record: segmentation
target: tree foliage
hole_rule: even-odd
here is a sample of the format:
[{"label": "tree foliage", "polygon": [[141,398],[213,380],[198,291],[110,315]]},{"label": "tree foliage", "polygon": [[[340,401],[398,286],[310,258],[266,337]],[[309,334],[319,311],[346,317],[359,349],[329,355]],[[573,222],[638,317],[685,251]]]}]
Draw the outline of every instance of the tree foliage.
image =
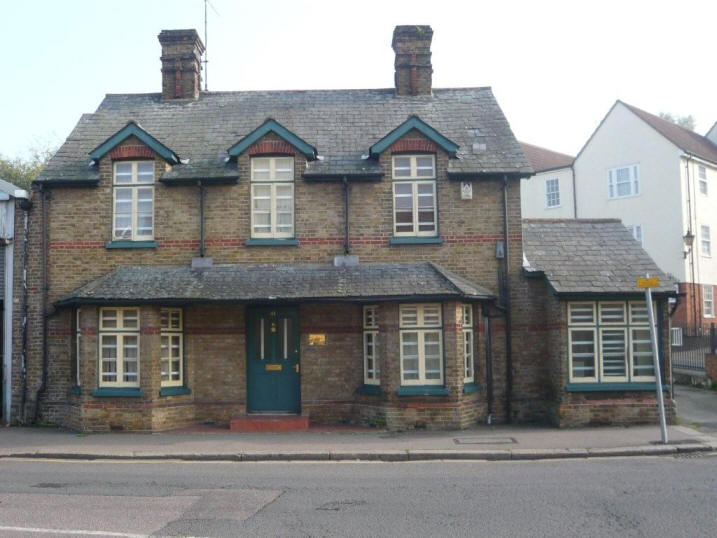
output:
[{"label": "tree foliage", "polygon": [[695,131],[695,119],[692,115],[682,116],[675,116],[670,113],[662,112],[659,114],[660,118],[661,118],[671,122],[691,131]]},{"label": "tree foliage", "polygon": [[56,150],[46,146],[36,145],[29,150],[27,157],[20,157],[10,158],[0,154],[0,178],[13,184],[22,189],[30,189],[31,183],[45,166]]}]

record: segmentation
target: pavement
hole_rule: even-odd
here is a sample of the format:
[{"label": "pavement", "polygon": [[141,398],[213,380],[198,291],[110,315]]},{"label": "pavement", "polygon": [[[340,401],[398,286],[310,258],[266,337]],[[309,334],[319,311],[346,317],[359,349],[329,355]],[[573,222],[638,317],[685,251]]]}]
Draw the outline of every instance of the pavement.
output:
[{"label": "pavement", "polygon": [[264,433],[231,433],[226,430],[206,429],[148,434],[136,433],[80,434],[53,428],[0,427],[0,458],[151,460],[165,459],[189,461],[412,461],[439,460],[518,460],[659,455],[717,451],[717,437],[686,426],[668,426],[669,444],[661,444],[659,426],[606,427],[568,429],[532,426],[497,425],[476,427],[457,431],[415,431],[398,433],[366,428],[315,428],[302,432]]},{"label": "pavement", "polygon": [[675,400],[677,403],[677,411],[681,424],[687,425],[705,433],[717,434],[717,391],[713,390],[698,388],[686,385],[675,385],[674,390]]}]

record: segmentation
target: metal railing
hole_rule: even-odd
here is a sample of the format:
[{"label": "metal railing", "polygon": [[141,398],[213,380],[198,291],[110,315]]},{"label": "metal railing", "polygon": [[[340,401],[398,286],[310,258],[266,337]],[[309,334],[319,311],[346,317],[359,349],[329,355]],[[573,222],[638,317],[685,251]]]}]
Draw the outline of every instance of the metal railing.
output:
[{"label": "metal railing", "polygon": [[685,327],[673,327],[671,331],[671,356],[673,368],[695,371],[704,371],[705,365],[704,360],[707,353],[714,353],[717,349],[717,331],[713,323],[708,330],[704,331]]}]

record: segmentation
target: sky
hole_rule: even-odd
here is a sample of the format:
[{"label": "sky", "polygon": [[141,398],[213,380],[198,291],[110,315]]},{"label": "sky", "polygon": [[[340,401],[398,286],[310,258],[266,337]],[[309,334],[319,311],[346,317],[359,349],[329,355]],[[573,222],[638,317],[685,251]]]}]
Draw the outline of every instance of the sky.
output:
[{"label": "sky", "polygon": [[[656,114],[662,112],[696,117],[696,131],[703,135],[717,119],[717,71],[714,67],[716,0],[527,1],[507,0],[440,1],[364,0],[357,2],[314,0],[211,0],[208,10],[208,86],[210,91],[243,90],[368,88],[392,88],[394,54],[390,46],[393,29],[398,24],[429,24],[434,30],[432,53],[434,87],[491,86],[518,140],[576,155],[617,98]],[[204,39],[204,0],[123,0],[119,2],[92,0],[0,0],[0,50],[7,56],[0,64],[0,154],[6,157],[26,157],[30,148],[59,146],[83,114],[94,111],[106,93],[143,93],[160,91],[160,47],[156,37],[162,29],[196,28]]]}]

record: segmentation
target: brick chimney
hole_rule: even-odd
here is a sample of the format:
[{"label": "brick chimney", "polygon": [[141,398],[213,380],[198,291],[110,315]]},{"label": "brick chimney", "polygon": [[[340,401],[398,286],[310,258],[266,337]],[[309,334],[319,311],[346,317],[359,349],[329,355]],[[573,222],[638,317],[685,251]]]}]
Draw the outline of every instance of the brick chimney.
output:
[{"label": "brick chimney", "polygon": [[396,26],[393,34],[392,47],[395,53],[395,84],[396,94],[400,96],[431,95],[432,91],[432,76],[431,53],[430,48],[433,32],[430,26],[405,25],[407,26]]},{"label": "brick chimney", "polygon": [[201,56],[205,50],[204,45],[195,29],[188,29],[184,30],[162,30],[158,37],[162,50],[161,60],[162,64],[162,100],[183,99],[198,99],[201,86]]}]

